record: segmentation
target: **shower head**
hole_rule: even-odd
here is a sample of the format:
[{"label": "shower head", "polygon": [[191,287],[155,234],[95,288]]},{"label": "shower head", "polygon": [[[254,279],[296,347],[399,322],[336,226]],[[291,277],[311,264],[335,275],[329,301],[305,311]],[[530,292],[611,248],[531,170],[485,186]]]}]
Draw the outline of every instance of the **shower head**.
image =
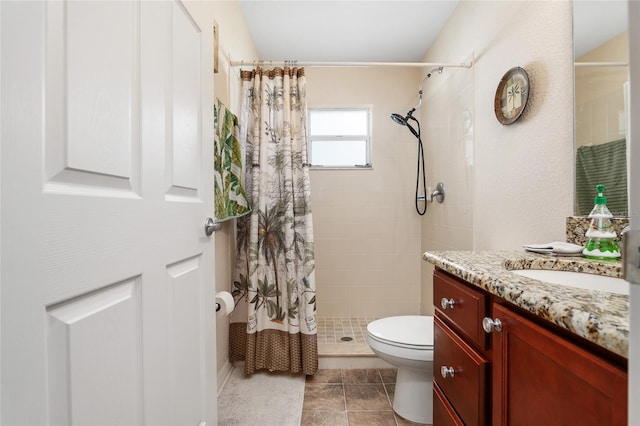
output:
[{"label": "shower head", "polygon": [[398,124],[405,126],[409,125],[408,124],[408,120],[411,119],[416,119],[411,116],[415,112],[416,108],[412,108],[406,115],[407,116],[402,116],[399,114],[395,113],[391,114],[391,119]]},{"label": "shower head", "polygon": [[395,113],[391,114],[391,119],[396,123],[407,127],[416,138],[420,139],[419,133],[409,124],[408,120],[412,119],[417,122],[419,127],[419,122],[412,115],[416,108],[412,108],[404,117],[399,114]]},{"label": "shower head", "polygon": [[407,125],[407,119],[399,114],[395,113],[391,114],[391,119],[398,124],[403,125],[403,126]]}]

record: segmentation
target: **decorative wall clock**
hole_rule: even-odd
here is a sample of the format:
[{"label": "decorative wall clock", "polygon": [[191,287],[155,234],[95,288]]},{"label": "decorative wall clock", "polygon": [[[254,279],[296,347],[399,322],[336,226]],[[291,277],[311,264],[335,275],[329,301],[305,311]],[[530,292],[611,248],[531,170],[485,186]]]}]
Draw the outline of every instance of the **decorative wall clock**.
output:
[{"label": "decorative wall clock", "polygon": [[528,75],[524,69],[520,67],[514,67],[505,73],[498,85],[495,96],[494,103],[494,111],[499,122],[505,125],[511,124],[520,118],[527,104],[529,93],[529,80]]}]

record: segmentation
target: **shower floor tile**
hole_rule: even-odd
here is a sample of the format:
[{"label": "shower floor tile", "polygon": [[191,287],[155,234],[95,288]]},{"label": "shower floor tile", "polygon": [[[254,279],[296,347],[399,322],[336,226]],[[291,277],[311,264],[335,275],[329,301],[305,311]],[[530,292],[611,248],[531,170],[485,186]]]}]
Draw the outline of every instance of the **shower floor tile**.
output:
[{"label": "shower floor tile", "polygon": [[356,317],[352,318],[346,317],[317,317],[318,337],[318,344],[366,344],[366,324],[378,318],[372,318]]}]

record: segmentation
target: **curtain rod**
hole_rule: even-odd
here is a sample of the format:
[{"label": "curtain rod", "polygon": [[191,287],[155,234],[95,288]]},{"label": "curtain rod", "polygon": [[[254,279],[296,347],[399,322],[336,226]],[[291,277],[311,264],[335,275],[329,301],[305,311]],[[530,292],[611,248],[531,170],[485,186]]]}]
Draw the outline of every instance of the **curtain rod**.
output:
[{"label": "curtain rod", "polygon": [[420,62],[333,62],[311,61],[242,61],[234,60],[229,62],[231,66],[248,66],[262,64],[275,64],[293,63],[297,66],[314,67],[432,67],[436,68],[441,67],[451,67],[472,68],[472,62],[462,63],[442,63]]},{"label": "curtain rod", "polygon": [[628,63],[624,62],[576,62],[575,61],[574,66],[579,67],[621,67],[628,66]]}]

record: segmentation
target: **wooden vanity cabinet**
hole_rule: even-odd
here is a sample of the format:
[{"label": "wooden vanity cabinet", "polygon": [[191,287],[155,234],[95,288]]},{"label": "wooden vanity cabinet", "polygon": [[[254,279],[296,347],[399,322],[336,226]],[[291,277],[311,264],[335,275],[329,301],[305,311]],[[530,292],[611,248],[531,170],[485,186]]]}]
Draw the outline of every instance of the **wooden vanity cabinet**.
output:
[{"label": "wooden vanity cabinet", "polygon": [[494,425],[595,425],[627,425],[627,374],[624,370],[551,331],[516,313],[507,307],[494,302],[491,315],[502,323],[502,331],[492,331],[493,356],[492,381],[492,417]]},{"label": "wooden vanity cabinet", "polygon": [[[617,356],[607,357],[604,350],[597,353],[588,345],[582,345],[579,337],[570,336],[556,326],[525,312],[501,299],[436,268],[434,275],[435,316],[434,321],[434,425],[553,425],[610,426],[627,424],[627,373]],[[485,317],[499,323],[489,335],[482,329],[482,322]]]}]

